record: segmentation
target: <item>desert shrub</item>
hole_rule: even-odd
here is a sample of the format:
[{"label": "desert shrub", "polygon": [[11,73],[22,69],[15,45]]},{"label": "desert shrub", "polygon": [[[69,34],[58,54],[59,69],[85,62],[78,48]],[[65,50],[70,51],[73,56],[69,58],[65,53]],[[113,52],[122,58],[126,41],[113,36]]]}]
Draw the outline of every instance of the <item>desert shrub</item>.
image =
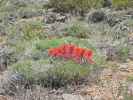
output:
[{"label": "desert shrub", "polygon": [[31,82],[33,83],[31,84],[39,84],[46,87],[58,88],[62,86],[65,86],[73,84],[79,84],[83,82],[83,80],[86,80],[86,78],[89,74],[89,72],[97,67],[100,67],[100,65],[79,64],[74,62],[70,60],[65,61],[65,60],[58,59],[54,59],[52,62],[47,59],[44,59],[36,61],[28,60],[20,61],[15,64],[14,64],[10,67],[13,72],[17,72],[21,74],[25,77],[25,79]]},{"label": "desert shrub", "polygon": [[92,66],[86,65],[82,65],[75,63],[72,61],[66,61],[62,63],[61,63],[53,68],[49,69],[48,73],[47,71],[47,76],[45,81],[44,79],[44,85],[50,86],[53,87],[58,87],[63,86],[68,84],[72,84],[74,81],[74,83],[79,82],[83,79],[85,79],[86,76],[88,76],[91,68],[90,67]]},{"label": "desert shrub", "polygon": [[20,62],[16,64],[13,65],[13,69],[16,69],[14,70],[22,74],[27,78],[25,79],[28,79],[32,80],[33,77],[32,72],[33,74],[32,63],[34,62],[30,61],[23,61],[25,62]]},{"label": "desert shrub", "polygon": [[65,12],[73,10],[80,11],[82,12],[83,10],[83,12],[88,10],[88,9],[93,7],[96,8],[100,7],[104,4],[103,3],[104,0],[50,0],[49,3],[50,6],[55,8],[56,9],[58,10],[56,11],[65,11]]},{"label": "desert shrub", "polygon": [[12,25],[11,25],[7,28],[7,32],[9,36],[10,39],[14,39],[15,41],[15,39],[22,40],[31,40],[37,38],[35,39],[40,38],[44,38],[44,30],[42,21],[38,20],[34,20],[30,21],[22,21],[21,23],[21,21]]},{"label": "desert shrub", "polygon": [[24,59],[25,55],[26,56],[28,60],[29,57],[28,56],[30,55],[30,51],[29,53],[30,49],[32,49],[32,47],[31,43],[24,41],[13,41],[16,43],[9,43],[8,46],[7,51],[9,52],[8,55],[9,53],[7,60],[8,58],[8,65],[11,65],[15,63],[21,59],[21,60]]},{"label": "desert shrub", "polygon": [[[16,54],[20,55],[21,54],[20,60],[14,64],[12,64],[10,68],[14,71],[12,72],[17,72],[23,74],[26,78],[28,80],[33,81],[33,83],[39,84],[50,87],[56,87],[65,86],[68,84],[72,84],[74,81],[74,83],[79,82],[79,80],[85,79],[85,77],[89,74],[90,70],[93,70],[93,68],[100,67],[103,63],[104,65],[104,59],[103,57],[97,49],[90,43],[86,40],[80,40],[76,38],[70,37],[67,37],[63,38],[56,38],[51,40],[47,39],[43,40],[36,40],[32,42],[28,43],[26,43],[27,45],[21,47],[21,45],[18,49],[19,53]],[[75,63],[75,62],[70,60],[56,59],[50,57],[46,54],[43,54],[43,52],[47,53],[47,49],[49,48],[56,47],[64,43],[70,43],[70,42],[78,46],[85,48],[89,48],[93,50],[94,52],[94,58],[93,58],[96,64],[92,65],[86,63],[82,64]],[[26,56],[23,60],[22,57],[26,54],[27,58]],[[32,56],[33,58],[32,60],[28,55]],[[44,55],[46,56],[44,57],[40,57]],[[42,54],[41,55],[41,56],[38,55]]]},{"label": "desert shrub", "polygon": [[45,75],[47,70],[49,70],[47,69],[53,66],[51,65],[50,65],[48,60],[41,60],[37,61],[27,60],[22,60],[24,61],[20,61],[12,65],[10,68],[12,71],[13,72],[17,72],[23,75],[24,75],[25,78],[30,81],[36,82],[36,80],[40,80],[42,78],[40,77],[44,77],[47,75]]},{"label": "desert shrub", "polygon": [[0,10],[1,12],[6,11],[8,10],[6,9],[10,10],[8,8],[10,5],[7,6],[7,4],[8,0],[1,0],[0,3]]},{"label": "desert shrub", "polygon": [[114,7],[119,8],[124,7],[133,6],[133,4],[132,0],[113,0],[112,3]]},{"label": "desert shrub", "polygon": [[69,26],[64,29],[67,35],[75,37],[83,38],[87,38],[88,36],[87,35],[88,31],[87,27],[84,27],[83,24],[84,23],[76,22],[74,23],[73,24]]},{"label": "desert shrub", "polygon": [[35,62],[34,62],[30,60],[25,60],[27,61],[21,61],[11,66],[13,67],[11,68],[13,72],[17,72],[23,75],[28,80],[33,82],[33,84],[40,84],[44,86],[53,87],[59,87],[63,85],[69,84],[69,83],[78,81],[88,75],[90,70],[89,70],[91,66],[87,65],[82,65],[75,63],[72,61],[62,61],[58,62],[57,60],[53,62],[56,64],[51,64],[46,60],[42,60]]},{"label": "desert shrub", "polygon": [[42,38],[43,36],[43,28],[42,23],[38,22],[34,22],[36,23],[33,22],[32,23],[28,23],[24,25],[23,24],[23,29],[24,39],[28,39],[27,40],[35,38]]}]

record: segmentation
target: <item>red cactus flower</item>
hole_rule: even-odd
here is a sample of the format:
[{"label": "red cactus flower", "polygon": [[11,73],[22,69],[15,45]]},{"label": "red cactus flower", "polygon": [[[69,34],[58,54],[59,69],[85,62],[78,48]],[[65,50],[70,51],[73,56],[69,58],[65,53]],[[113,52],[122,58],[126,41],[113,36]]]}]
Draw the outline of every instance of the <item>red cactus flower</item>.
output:
[{"label": "red cactus flower", "polygon": [[93,54],[92,50],[86,50],[84,53],[83,57],[89,62],[89,63],[94,64],[94,61],[92,60]]},{"label": "red cactus flower", "polygon": [[57,57],[63,57],[64,55],[64,49],[59,47],[60,48],[56,48]]},{"label": "red cactus flower", "polygon": [[79,56],[77,57],[82,57],[85,51],[85,49],[77,47],[75,47],[72,53],[73,55],[73,57]]},{"label": "red cactus flower", "polygon": [[64,58],[68,59],[72,57],[72,52],[75,47],[74,45],[70,44],[65,44],[65,46],[64,44],[62,48],[64,49]]},{"label": "red cactus flower", "polygon": [[85,49],[77,47],[75,47],[72,53],[72,56],[75,61],[81,63],[81,58],[82,58],[85,51]]}]

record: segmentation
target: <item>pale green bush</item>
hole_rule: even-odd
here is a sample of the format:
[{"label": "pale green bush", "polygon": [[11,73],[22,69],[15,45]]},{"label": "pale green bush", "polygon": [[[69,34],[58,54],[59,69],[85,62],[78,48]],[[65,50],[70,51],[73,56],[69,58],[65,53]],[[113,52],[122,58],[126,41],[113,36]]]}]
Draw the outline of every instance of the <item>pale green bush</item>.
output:
[{"label": "pale green bush", "polygon": [[9,26],[9,27],[6,28],[7,34],[8,32],[9,39],[14,39],[14,41],[16,37],[18,40],[31,40],[40,38],[44,38],[45,30],[44,32],[43,23],[41,20],[30,20],[28,21],[20,21],[14,24]]},{"label": "pale green bush", "polygon": [[70,82],[75,81],[75,82],[83,78],[85,78],[85,76],[89,74],[90,69],[89,65],[82,65],[75,63],[72,61],[62,61],[58,62],[57,60],[53,62],[56,64],[49,64],[51,63],[47,60],[43,60],[35,61],[34,62],[30,60],[24,60],[26,61],[21,61],[17,63],[12,65],[11,68],[13,72],[17,72],[23,75],[24,75],[24,77],[28,80],[33,82],[33,84],[37,84],[39,81],[39,84],[43,85],[43,86],[56,87],[58,83],[59,85],[59,87],[64,84],[64,85],[69,83]]}]

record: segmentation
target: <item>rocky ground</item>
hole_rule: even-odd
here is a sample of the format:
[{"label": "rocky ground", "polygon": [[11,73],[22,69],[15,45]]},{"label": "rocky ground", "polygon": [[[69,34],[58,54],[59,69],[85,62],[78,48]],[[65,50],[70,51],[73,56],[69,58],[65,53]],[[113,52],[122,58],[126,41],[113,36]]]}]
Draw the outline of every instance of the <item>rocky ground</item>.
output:
[{"label": "rocky ground", "polygon": [[[24,90],[22,89],[19,95],[14,97],[10,96],[1,96],[0,99],[3,100],[31,100],[31,99],[35,100],[39,99],[42,100],[46,99],[47,100],[93,100],[114,100],[112,99],[119,100],[132,100],[130,99],[125,99],[122,94],[126,93],[126,91],[128,91],[126,95],[133,95],[133,84],[130,80],[130,82],[126,82],[130,75],[132,78],[133,72],[133,67],[132,69],[133,63],[132,61],[128,61],[127,63],[122,63],[112,62],[111,61],[109,65],[113,67],[114,66],[118,66],[117,69],[107,68],[104,69],[99,72],[96,73],[99,74],[91,77],[93,77],[92,82],[89,83],[89,82],[83,85],[73,87],[69,87],[69,89],[67,90],[62,89],[54,90],[43,89],[39,86],[37,86],[32,90]],[[7,78],[7,75],[3,75],[1,75],[0,80],[6,80],[3,78]],[[97,78],[98,83],[94,82],[94,78]],[[128,88],[125,87],[128,86]],[[123,89],[123,91],[120,90]],[[6,74],[7,72],[4,73]]]},{"label": "rocky ground", "polygon": [[[0,13],[0,100],[132,100],[133,98],[133,33],[133,13],[132,8],[122,9],[124,10],[118,10],[111,8],[92,9],[87,13],[83,16],[73,13],[65,13],[55,12],[53,8],[45,10],[41,4],[44,4],[48,1],[40,0],[37,4],[41,5],[31,6],[36,4],[34,0],[30,0],[21,2],[20,0],[16,0],[11,4],[16,4],[21,6],[25,4],[25,2],[30,3],[26,10],[22,9],[18,9],[15,13],[11,11],[10,14]],[[41,85],[35,84],[26,79],[23,74],[31,73],[31,77],[42,74],[36,77],[42,78],[47,69],[55,67],[54,63],[52,64],[48,62],[47,50],[48,48],[61,43],[66,43],[66,41],[74,43],[79,45],[83,47],[92,48],[96,51],[96,56],[95,60],[97,64],[95,68],[90,71],[89,75],[86,76],[84,80],[77,81],[73,83],[63,87],[59,85],[59,88],[53,87],[42,87]],[[55,79],[57,78],[49,77],[55,82],[60,83],[65,81]],[[0,9],[1,10],[5,9],[9,12],[8,6],[11,7],[10,2],[7,5]],[[55,62],[58,65],[63,62],[60,59]],[[73,63],[69,62],[68,66],[73,67]],[[17,68],[21,68],[20,72],[16,72]],[[103,58],[98,58],[97,56],[102,55]],[[26,72],[22,67],[27,68]],[[53,41],[56,37],[56,39],[53,44]],[[29,9],[33,7],[32,11]],[[13,68],[16,68],[15,72]],[[29,64],[30,60],[32,62]],[[83,67],[87,66],[81,65]],[[33,71],[29,72],[33,69]]]}]

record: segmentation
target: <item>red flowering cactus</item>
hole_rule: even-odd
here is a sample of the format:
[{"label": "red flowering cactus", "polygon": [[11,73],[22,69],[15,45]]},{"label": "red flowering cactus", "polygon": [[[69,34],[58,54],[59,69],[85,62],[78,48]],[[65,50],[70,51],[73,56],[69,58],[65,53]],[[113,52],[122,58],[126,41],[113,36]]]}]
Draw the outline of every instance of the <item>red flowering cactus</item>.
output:
[{"label": "red flowering cactus", "polygon": [[66,59],[72,59],[78,63],[82,64],[80,63],[82,63],[81,59],[83,58],[87,60],[89,62],[87,63],[94,64],[94,61],[92,60],[93,56],[93,51],[91,50],[87,50],[83,48],[81,48],[71,44],[65,44],[63,45],[62,45],[56,48],[52,48],[48,50],[48,55],[54,57],[58,57]]}]

